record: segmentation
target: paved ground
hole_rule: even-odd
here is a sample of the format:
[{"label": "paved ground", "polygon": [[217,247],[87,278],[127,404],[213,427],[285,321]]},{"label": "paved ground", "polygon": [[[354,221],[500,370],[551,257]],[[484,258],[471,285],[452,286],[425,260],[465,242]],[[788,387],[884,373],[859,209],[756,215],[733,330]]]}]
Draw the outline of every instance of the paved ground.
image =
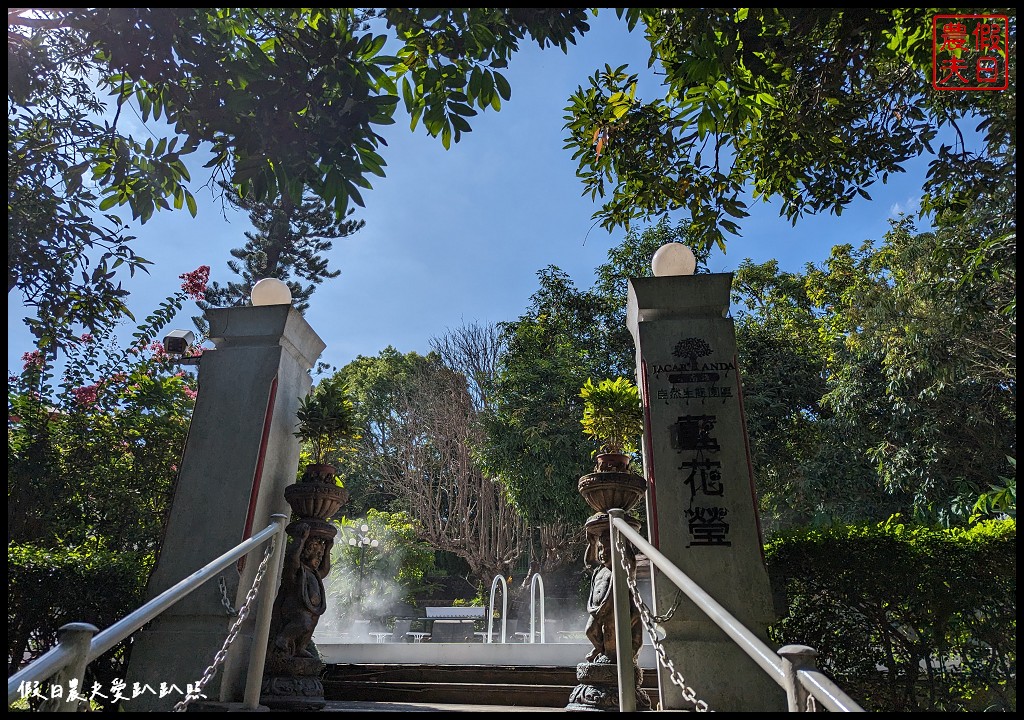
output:
[{"label": "paved ground", "polygon": [[[486,713],[501,712],[566,712],[565,708],[522,706],[475,705],[461,704],[427,703],[382,702],[345,701],[330,701],[320,712],[336,711],[347,712],[482,712]],[[670,710],[661,712],[688,712],[685,710]]]},{"label": "paved ground", "polygon": [[[353,701],[328,701],[326,706],[318,711],[323,712],[337,711],[342,712],[483,712],[487,713],[500,712],[566,712],[562,707],[506,706],[483,704],[425,703],[381,701]],[[248,712],[241,703],[198,703],[190,706],[189,710],[200,712]],[[269,708],[261,705],[256,712],[276,712]]]},{"label": "paved ground", "polygon": [[484,712],[488,713],[499,712],[565,712],[564,708],[522,706],[476,705],[435,703],[377,702],[359,701],[329,701],[327,705],[321,712],[333,711],[352,712]]}]

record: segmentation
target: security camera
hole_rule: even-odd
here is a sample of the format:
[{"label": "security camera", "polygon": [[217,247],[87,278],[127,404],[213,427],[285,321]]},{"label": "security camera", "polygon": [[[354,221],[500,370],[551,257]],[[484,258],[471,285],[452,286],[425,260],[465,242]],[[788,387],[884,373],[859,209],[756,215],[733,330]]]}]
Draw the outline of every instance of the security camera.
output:
[{"label": "security camera", "polygon": [[193,332],[186,330],[173,330],[166,335],[163,340],[164,349],[166,353],[174,355],[183,355],[187,350],[195,342],[195,336]]}]

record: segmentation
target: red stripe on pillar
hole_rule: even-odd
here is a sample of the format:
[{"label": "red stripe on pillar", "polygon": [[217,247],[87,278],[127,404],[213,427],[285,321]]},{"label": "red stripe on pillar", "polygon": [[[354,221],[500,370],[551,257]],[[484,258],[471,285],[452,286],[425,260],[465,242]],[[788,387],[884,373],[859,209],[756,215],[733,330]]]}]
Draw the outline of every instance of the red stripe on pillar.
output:
[{"label": "red stripe on pillar", "polygon": [[[248,539],[251,535],[267,449],[278,384],[278,379],[276,375],[272,382],[265,417],[258,458],[253,480],[245,524],[241,541]],[[237,563],[238,572],[242,572],[245,566],[245,559],[244,555]]]},{"label": "red stripe on pillar", "polygon": [[749,488],[753,505],[753,511],[759,540],[758,545],[763,562],[765,562],[763,533],[761,525],[755,481],[753,470],[751,453],[743,400],[742,380],[739,367],[738,356],[734,354],[734,360],[733,364],[736,369],[737,389],[739,409],[748,471]]},{"label": "red stripe on pillar", "polygon": [[655,475],[654,470],[649,393],[647,366],[645,361],[641,360],[640,372],[643,389],[644,434],[645,443],[644,452],[645,458],[644,462],[648,483],[648,495],[650,527],[650,538],[651,544],[660,549],[659,542]]}]

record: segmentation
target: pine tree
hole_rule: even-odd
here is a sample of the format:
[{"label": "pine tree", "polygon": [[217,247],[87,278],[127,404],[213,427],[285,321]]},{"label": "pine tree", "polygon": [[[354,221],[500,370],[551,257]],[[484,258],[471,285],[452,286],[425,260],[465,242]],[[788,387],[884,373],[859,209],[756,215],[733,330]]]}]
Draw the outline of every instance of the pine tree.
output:
[{"label": "pine tree", "polygon": [[[284,281],[290,287],[294,307],[302,313],[309,307],[309,300],[318,285],[326,279],[337,277],[341,270],[330,270],[326,255],[333,247],[331,240],[352,235],[364,226],[365,220],[338,219],[321,199],[311,194],[304,195],[302,203],[297,206],[286,197],[278,197],[272,202],[256,202],[239,196],[227,185],[223,184],[227,197],[233,206],[248,212],[254,231],[245,232],[246,245],[229,251],[234,259],[227,262],[229,269],[241,278],[237,281],[229,281],[224,285],[212,281],[207,288],[204,301],[198,303],[204,311],[210,308],[248,305],[251,288],[259,279],[271,277]],[[192,318],[199,330],[205,334],[208,328],[205,317]],[[355,210],[349,210],[347,219]]]}]

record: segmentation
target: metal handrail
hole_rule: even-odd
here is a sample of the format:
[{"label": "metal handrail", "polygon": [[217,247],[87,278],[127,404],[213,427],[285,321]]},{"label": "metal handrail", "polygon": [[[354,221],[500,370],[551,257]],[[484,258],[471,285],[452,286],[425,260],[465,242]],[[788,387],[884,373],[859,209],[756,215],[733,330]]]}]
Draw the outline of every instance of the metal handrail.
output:
[{"label": "metal handrail", "polygon": [[[616,621],[617,657],[620,688],[628,687],[632,682],[632,666],[628,593],[625,572],[617,558],[617,533],[621,534],[691,600],[776,682],[787,692],[789,711],[800,711],[808,694],[832,712],[864,712],[863,708],[838,687],[831,679],[813,668],[814,650],[803,646],[787,646],[775,652],[741,623],[625,521],[625,511],[613,508],[609,513],[613,585],[614,610]],[[635,693],[619,691],[620,711],[635,711]],[[631,669],[625,679],[626,668]]]},{"label": "metal handrail", "polygon": [[536,642],[535,630],[536,610],[536,598],[538,585],[539,585],[540,607],[540,642],[545,644],[545,609],[544,586],[540,573],[535,573],[531,579],[530,596],[530,643]]},{"label": "metal handrail", "polygon": [[507,639],[508,586],[504,577],[499,574],[494,577],[491,584],[488,614],[488,618],[486,643],[492,643],[494,614],[494,596],[500,580],[502,588],[501,638],[501,643],[505,643]]},{"label": "metal handrail", "polygon": [[[81,672],[76,673],[78,686],[82,682],[85,666],[192,592],[214,576],[268,540],[278,536],[271,565],[279,575],[284,544],[283,537],[287,515],[274,514],[272,523],[246,540],[237,545],[92,638],[88,646],[77,648],[59,632],[57,645],[42,656],[10,677],[8,683],[8,704],[14,702],[19,694],[18,689],[23,683],[42,682],[80,662]],[[258,706],[260,677],[252,671],[254,665],[263,671],[273,602],[261,602],[258,609],[243,708],[254,711]],[[95,633],[95,627],[81,623],[73,623],[60,630]],[[74,702],[63,702],[60,709],[71,711],[76,710]]]}]

